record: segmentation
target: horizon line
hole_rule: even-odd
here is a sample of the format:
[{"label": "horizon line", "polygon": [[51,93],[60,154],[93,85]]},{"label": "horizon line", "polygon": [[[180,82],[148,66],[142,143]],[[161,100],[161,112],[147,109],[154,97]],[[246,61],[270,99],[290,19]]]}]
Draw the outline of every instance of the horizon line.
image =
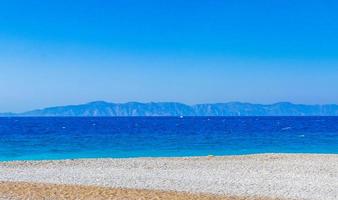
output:
[{"label": "horizon line", "polygon": [[223,102],[207,103],[197,103],[193,104],[185,103],[177,101],[144,101],[146,102],[138,101],[114,102],[112,102],[104,100],[98,100],[96,101],[91,101],[83,103],[75,104],[71,104],[59,105],[42,107],[19,112],[10,112],[12,111],[6,112],[0,112],[0,114],[5,115],[10,114],[23,114],[28,112],[54,108],[65,107],[79,106],[93,104],[97,103],[108,104],[115,104],[120,105],[133,103],[144,104],[149,104],[153,103],[157,104],[162,103],[171,103],[180,104],[192,107],[194,106],[201,105],[206,105],[227,104],[248,104],[252,105],[269,106],[280,104],[287,104],[305,106],[338,106],[338,103],[311,104],[301,103],[294,103],[290,101],[280,101],[273,103],[252,103],[243,101],[227,101]]}]

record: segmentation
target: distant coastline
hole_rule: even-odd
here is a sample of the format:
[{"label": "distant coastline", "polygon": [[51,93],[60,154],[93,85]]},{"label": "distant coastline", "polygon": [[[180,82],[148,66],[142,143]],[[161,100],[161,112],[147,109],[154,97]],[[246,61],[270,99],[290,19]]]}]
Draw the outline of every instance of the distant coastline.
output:
[{"label": "distant coastline", "polygon": [[102,117],[125,116],[338,116],[338,105],[336,104],[315,105],[295,104],[287,102],[283,102],[272,104],[258,104],[235,102],[222,103],[189,105],[175,102],[159,102],[141,103],[137,102],[119,103],[111,103],[103,101],[97,101],[85,104],[62,106],[39,109],[21,113],[0,113],[0,117]]}]

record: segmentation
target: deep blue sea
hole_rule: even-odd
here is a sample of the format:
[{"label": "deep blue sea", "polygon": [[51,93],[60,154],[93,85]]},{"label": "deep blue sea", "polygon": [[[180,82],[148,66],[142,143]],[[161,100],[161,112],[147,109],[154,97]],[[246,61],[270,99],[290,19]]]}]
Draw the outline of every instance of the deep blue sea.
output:
[{"label": "deep blue sea", "polygon": [[221,155],[235,155],[259,153],[338,153],[338,117],[183,117],[113,117],[111,118],[0,118],[0,161],[81,158],[95,158],[110,157],[114,158],[129,157],[190,156]]}]

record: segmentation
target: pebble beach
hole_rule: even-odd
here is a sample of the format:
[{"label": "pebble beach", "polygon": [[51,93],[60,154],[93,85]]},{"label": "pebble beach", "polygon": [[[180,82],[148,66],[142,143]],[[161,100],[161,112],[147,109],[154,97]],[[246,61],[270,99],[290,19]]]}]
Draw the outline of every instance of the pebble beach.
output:
[{"label": "pebble beach", "polygon": [[82,159],[68,160],[34,161],[0,162],[0,199],[129,199],[217,199],[236,200],[247,199],[268,200],[283,199],[306,200],[338,200],[338,154],[258,154],[257,155],[231,156],[213,157],[215,156],[199,157],[165,158],[139,158],[117,159]]}]

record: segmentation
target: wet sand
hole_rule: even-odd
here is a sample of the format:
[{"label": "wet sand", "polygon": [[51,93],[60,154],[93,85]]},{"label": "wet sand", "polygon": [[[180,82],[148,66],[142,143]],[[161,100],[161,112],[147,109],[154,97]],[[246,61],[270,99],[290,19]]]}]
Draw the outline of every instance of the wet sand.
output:
[{"label": "wet sand", "polygon": [[[58,188],[56,196],[60,196],[63,193],[82,194],[91,198],[85,191],[99,190],[108,195],[105,199],[116,193],[125,194],[150,195],[156,197],[156,195],[168,195],[170,199],[180,198],[197,199],[201,197],[190,194],[202,194],[219,195],[223,197],[206,196],[202,198],[223,198],[231,196],[242,197],[262,197],[274,199],[278,198],[285,199],[308,200],[338,200],[338,155],[302,154],[260,154],[262,155],[207,157],[165,158],[104,159],[88,159],[49,161],[0,162],[0,179],[3,183],[1,188],[10,187],[12,182],[41,183],[48,185],[24,185],[27,189],[18,189],[14,191],[30,191],[33,195],[34,191],[45,191],[45,189],[33,189],[37,187]],[[119,188],[124,189],[109,189],[100,187]],[[162,193],[155,191],[172,191]],[[134,197],[121,198],[124,199],[133,199]],[[61,184],[59,186],[47,184]],[[78,185],[76,186],[64,186],[66,185]],[[146,195],[145,199],[151,198]],[[20,188],[22,184],[16,185]],[[189,192],[182,194],[179,192]]]}]

